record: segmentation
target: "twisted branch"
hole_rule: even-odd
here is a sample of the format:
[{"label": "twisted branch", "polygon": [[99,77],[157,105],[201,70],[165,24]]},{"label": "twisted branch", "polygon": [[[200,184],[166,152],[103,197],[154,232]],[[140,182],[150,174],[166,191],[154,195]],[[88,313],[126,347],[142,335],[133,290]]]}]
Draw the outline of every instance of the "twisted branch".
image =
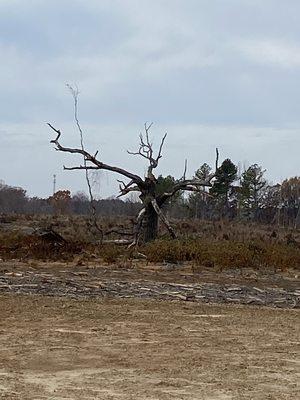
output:
[{"label": "twisted branch", "polygon": [[142,133],[141,133],[139,137],[140,139],[140,143],[139,148],[137,152],[127,151],[129,155],[138,155],[144,158],[149,161],[148,176],[149,177],[151,177],[153,169],[155,169],[158,165],[159,161],[162,156],[162,151],[165,140],[167,136],[167,133],[164,135],[161,141],[157,157],[153,157],[153,144],[150,140],[149,136],[149,132],[153,124],[154,123],[150,123],[148,126],[146,122],[144,125],[145,135],[145,140]]},{"label": "twisted branch", "polygon": [[69,153],[82,155],[84,157],[85,161],[94,164],[93,166],[87,165],[76,167],[64,167],[68,170],[81,169],[91,169],[108,170],[119,174],[124,176],[133,181],[140,187],[144,187],[143,180],[141,177],[126,170],[122,168],[103,163],[96,158],[97,154],[93,155],[83,149],[65,147],[60,144],[59,140],[61,136],[61,131],[49,123],[47,125],[54,131],[55,131],[57,135],[55,139],[51,140],[50,142],[55,144],[57,151],[67,152]]}]

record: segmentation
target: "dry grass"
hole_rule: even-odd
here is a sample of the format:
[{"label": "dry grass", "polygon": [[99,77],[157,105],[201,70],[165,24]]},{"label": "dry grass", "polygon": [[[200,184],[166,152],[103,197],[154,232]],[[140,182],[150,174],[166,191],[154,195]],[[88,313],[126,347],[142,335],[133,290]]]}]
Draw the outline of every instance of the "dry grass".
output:
[{"label": "dry grass", "polygon": [[64,243],[58,243],[45,240],[43,238],[33,235],[27,236],[23,234],[9,233],[1,234],[0,243],[0,257],[3,259],[15,259],[19,260],[34,259],[45,261],[49,260],[53,260],[69,261],[73,259],[75,255],[80,253],[84,247],[80,243],[71,241]]},{"label": "dry grass", "polygon": [[[180,234],[179,240],[169,240],[162,229],[160,239],[139,248],[140,252],[146,255],[148,261],[155,263],[173,263],[190,262],[196,266],[202,266],[220,269],[233,268],[270,268],[275,270],[300,269],[300,236],[299,231],[292,231],[282,228],[274,230],[274,227],[242,224],[217,223],[197,221],[175,221],[174,225]],[[124,262],[136,256],[133,252],[122,247],[111,244],[100,245],[96,243],[95,236],[84,217],[59,216],[2,216],[0,226],[0,257],[4,259],[28,259],[69,261],[79,254],[88,259],[97,258],[108,264],[119,262]],[[62,235],[66,239],[66,243],[53,243],[34,235],[29,235],[26,230],[38,227],[51,228]],[[129,220],[118,218],[110,219],[106,218],[98,221],[107,230],[114,228],[121,231],[131,225]],[[110,238],[117,237],[113,233]]]},{"label": "dry grass", "polygon": [[252,268],[256,269],[263,268],[271,268],[284,270],[290,268],[295,269],[300,268],[300,248],[279,243],[265,243],[260,241],[252,242],[243,242],[223,240],[208,241],[201,239],[195,239],[189,240],[185,240],[167,241],[159,240],[149,244],[142,249],[147,258],[151,262],[168,262],[173,263],[190,261],[197,265],[202,265],[208,267],[215,267],[219,269],[228,268]]}]

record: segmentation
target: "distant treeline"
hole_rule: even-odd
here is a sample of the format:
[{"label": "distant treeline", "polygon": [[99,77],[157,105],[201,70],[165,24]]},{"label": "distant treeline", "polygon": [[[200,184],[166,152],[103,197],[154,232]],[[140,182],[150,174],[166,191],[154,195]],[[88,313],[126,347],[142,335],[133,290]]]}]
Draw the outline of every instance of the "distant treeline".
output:
[{"label": "distant treeline", "polygon": [[[72,196],[68,190],[59,191],[47,199],[35,197],[27,197],[25,189],[10,186],[0,183],[0,213],[7,214],[13,213],[20,214],[79,214],[86,215],[90,213],[90,202],[86,194],[79,192]],[[119,199],[110,198],[110,199],[95,200],[94,205],[99,216],[135,216],[141,206],[138,202],[133,202],[129,200],[123,201]]]},{"label": "distant treeline", "polygon": [[[269,224],[275,224],[300,228],[300,177],[294,177],[284,180],[281,184],[270,185],[264,177],[265,171],[258,164],[253,164],[242,173],[238,175],[238,169],[230,159],[226,159],[217,170],[211,188],[203,187],[201,192],[193,192],[188,197],[181,192],[165,206],[165,212],[172,218],[188,218],[208,220],[218,220],[222,219],[235,220],[249,220]],[[81,191],[71,196],[70,190],[60,190],[47,199],[27,196],[24,188],[12,187],[0,182],[0,213],[37,214],[77,214],[88,215],[91,211],[91,204],[88,196]],[[93,201],[98,216],[136,216],[141,208],[141,203],[135,198],[129,198],[125,200],[111,198]],[[168,191],[177,180],[171,176],[164,177],[158,176],[158,190],[163,193]],[[195,173],[194,177],[204,181],[212,170],[209,165],[203,164]]]}]

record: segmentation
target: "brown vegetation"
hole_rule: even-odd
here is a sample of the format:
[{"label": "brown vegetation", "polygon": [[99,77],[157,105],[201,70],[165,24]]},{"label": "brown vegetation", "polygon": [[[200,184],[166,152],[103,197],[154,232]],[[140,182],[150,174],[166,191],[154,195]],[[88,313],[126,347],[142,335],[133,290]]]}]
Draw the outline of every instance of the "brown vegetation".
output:
[{"label": "brown vegetation", "polygon": [[[257,226],[249,224],[235,224],[189,221],[174,221],[173,224],[181,234],[177,240],[170,240],[162,228],[160,238],[150,243],[141,246],[134,250],[112,243],[97,243],[93,232],[84,217],[48,216],[39,217],[19,216],[4,217],[0,226],[0,258],[5,259],[27,259],[71,261],[78,253],[87,259],[96,258],[108,264],[127,260],[137,257],[137,252],[143,254],[148,262],[159,263],[177,263],[188,262],[196,266],[210,267],[219,269],[228,268],[267,268],[275,270],[300,269],[300,231],[291,231],[284,229],[275,230],[268,226]],[[107,231],[111,230],[110,238],[118,239],[118,232],[122,232],[129,221],[124,219],[106,219],[100,221],[101,225],[106,227]],[[50,226],[51,231],[61,235],[62,241],[39,233],[41,226],[46,233]]]}]

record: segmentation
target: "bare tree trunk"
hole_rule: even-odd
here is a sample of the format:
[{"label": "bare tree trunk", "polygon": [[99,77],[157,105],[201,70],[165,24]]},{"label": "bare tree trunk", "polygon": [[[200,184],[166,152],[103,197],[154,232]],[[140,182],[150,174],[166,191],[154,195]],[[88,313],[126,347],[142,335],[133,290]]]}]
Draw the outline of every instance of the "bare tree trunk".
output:
[{"label": "bare tree trunk", "polygon": [[300,227],[300,207],[299,205],[298,210],[294,223],[294,229],[298,229],[296,228]]},{"label": "bare tree trunk", "polygon": [[142,229],[143,229],[143,241],[146,243],[155,240],[158,234],[158,215],[153,207],[151,203],[149,203],[146,207],[145,212]]}]

